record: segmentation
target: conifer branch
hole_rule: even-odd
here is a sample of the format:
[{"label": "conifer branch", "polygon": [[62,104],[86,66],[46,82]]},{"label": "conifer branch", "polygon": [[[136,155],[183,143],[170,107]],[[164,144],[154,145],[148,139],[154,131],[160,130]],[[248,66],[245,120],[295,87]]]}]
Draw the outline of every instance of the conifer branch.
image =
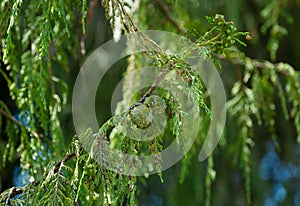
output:
[{"label": "conifer branch", "polygon": [[273,69],[279,73],[285,76],[290,77],[295,75],[295,71],[293,67],[288,64],[280,62],[281,63],[273,63],[266,60],[258,59],[252,59],[244,55],[242,52],[238,51],[233,53],[230,52],[226,54],[228,56],[220,55],[217,57],[222,60],[227,60],[233,64],[235,65],[244,66],[249,63],[253,65],[255,67],[259,69]]},{"label": "conifer branch", "polygon": [[186,30],[179,25],[175,19],[171,16],[169,7],[163,2],[160,0],[154,0],[155,2],[159,7],[168,20],[181,34],[185,35],[187,34]]},{"label": "conifer branch", "polygon": [[162,79],[168,72],[169,71],[175,66],[172,63],[171,68],[169,68],[165,70],[157,77],[152,85],[148,90],[142,97],[141,99],[129,108],[129,111],[140,105],[144,102],[147,97],[149,97],[158,86],[159,83]]},{"label": "conifer branch", "polygon": [[22,194],[23,190],[19,188],[13,187],[10,189],[10,191],[7,198],[5,202],[5,206],[11,206],[11,204],[10,200],[16,196],[20,194]]},{"label": "conifer branch", "polygon": [[[45,180],[44,179],[37,181],[35,181],[33,182],[28,185],[26,185],[23,189],[14,187],[10,188],[7,198],[5,201],[5,206],[11,206],[10,201],[10,200],[16,196],[25,192],[27,187],[31,187],[29,186],[31,185],[35,187],[40,186],[40,183]],[[74,153],[72,153],[65,156],[64,156],[62,160],[58,162],[54,168],[53,173],[58,175],[58,176],[55,188],[55,193],[54,205],[57,205],[56,199],[57,197],[59,176],[61,173],[62,168],[66,162],[70,160],[77,155]]]},{"label": "conifer branch", "polygon": [[62,169],[62,168],[66,162],[76,156],[75,152],[65,156],[56,166],[54,170],[54,173],[57,173],[57,178],[55,186],[55,191],[53,204],[56,206],[57,204],[57,197],[59,188],[57,187],[59,187],[59,183],[60,175],[62,175],[61,171]]},{"label": "conifer branch", "polygon": [[124,8],[123,3],[118,0],[116,1],[119,7],[122,12],[122,14],[124,14],[129,21],[130,25],[131,24],[130,26],[133,28],[134,32],[140,31],[139,30],[138,26],[134,23],[134,22],[131,16],[126,12]]},{"label": "conifer branch", "polygon": [[74,153],[70,153],[72,154],[69,154],[65,156],[64,157],[61,161],[57,163],[54,169],[54,173],[60,173],[61,171],[61,169],[65,163],[77,155]]}]

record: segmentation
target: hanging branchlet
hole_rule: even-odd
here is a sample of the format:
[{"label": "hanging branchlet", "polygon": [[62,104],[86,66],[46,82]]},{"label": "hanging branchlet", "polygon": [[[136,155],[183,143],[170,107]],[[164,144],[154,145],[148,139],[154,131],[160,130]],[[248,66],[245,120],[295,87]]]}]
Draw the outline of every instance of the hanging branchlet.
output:
[{"label": "hanging branchlet", "polygon": [[[235,117],[236,116],[241,127],[239,135],[242,149],[241,150],[241,167],[244,171],[245,183],[245,188],[247,196],[247,200],[249,204],[251,203],[250,168],[250,147],[254,146],[253,138],[254,136],[253,126],[255,121],[260,125],[264,124],[267,128],[275,143],[276,143],[277,149],[281,149],[277,141],[275,122],[276,106],[275,92],[277,94],[280,101],[281,107],[287,121],[290,117],[295,118],[295,128],[299,127],[297,118],[292,115],[292,110],[288,113],[287,105],[293,105],[292,107],[296,110],[294,106],[296,104],[298,109],[299,102],[295,104],[295,99],[299,99],[299,74],[292,68],[289,65],[281,63],[277,64],[273,64],[269,62],[247,58],[241,53],[234,50],[228,50],[227,58],[235,64],[245,66],[245,71],[244,78],[239,82],[236,83],[232,90],[233,98],[227,103],[229,113]],[[286,86],[284,87],[278,76],[284,76],[287,80]],[[292,91],[290,90],[290,86],[292,86]],[[245,105],[242,107],[239,105]]]},{"label": "hanging branchlet", "polygon": [[260,29],[262,33],[262,34],[267,35],[265,34],[269,33],[270,38],[268,39],[267,48],[270,54],[270,59],[273,61],[277,60],[276,59],[276,55],[279,48],[279,44],[281,39],[288,34],[288,32],[286,28],[279,23],[281,19],[284,19],[288,24],[292,24],[294,21],[291,15],[287,12],[286,13],[285,7],[287,7],[290,2],[286,0],[273,0],[268,3],[260,13],[264,21],[264,22]]},{"label": "hanging branchlet", "polygon": [[134,22],[132,18],[128,12],[132,7],[134,5],[129,5],[127,2],[125,5],[124,1],[116,0],[103,0],[102,2],[102,6],[103,6],[105,10],[105,14],[106,18],[110,21],[114,34],[114,39],[117,40],[119,39],[122,32],[123,31],[126,33],[137,32],[138,28]]},{"label": "hanging branchlet", "polygon": [[[62,36],[69,36],[69,30],[72,26],[72,8],[65,5],[64,1],[42,3],[36,1],[24,4],[24,1],[6,1],[1,3],[1,32],[0,36],[2,41],[1,50],[3,53],[1,64],[6,72],[1,71],[1,75],[5,76],[9,89],[10,95],[15,103],[18,112],[10,115],[15,118],[10,118],[19,128],[15,130],[14,138],[8,138],[11,143],[7,149],[11,151],[17,151],[21,157],[20,163],[22,168],[30,173],[28,177],[31,181],[41,174],[51,158],[61,153],[64,145],[58,114],[61,110],[61,107],[66,104],[67,88],[65,83],[55,76],[53,69],[59,64],[61,67],[66,69],[70,48],[65,45],[72,44],[71,39],[63,40]],[[20,145],[16,144],[20,138]],[[11,112],[6,111],[7,115]],[[53,142],[56,146],[52,147]],[[48,152],[51,148],[52,153]]]},{"label": "hanging branchlet", "polygon": [[[251,86],[250,90],[254,97],[254,103],[253,110],[259,125],[263,123],[267,126],[269,131],[276,144],[275,118],[277,105],[276,104],[275,94],[277,94],[284,117],[287,120],[293,117],[295,127],[297,131],[299,142],[299,117],[296,115],[299,110],[300,84],[299,85],[300,77],[300,73],[289,65],[284,63],[276,63],[274,64],[265,60],[251,59],[235,49],[231,49],[226,51],[226,58],[234,64],[245,67],[245,72],[243,80],[243,84],[250,84]],[[284,77],[286,81],[285,85],[282,81],[280,77]],[[291,105],[292,109],[288,113],[288,106]],[[220,56],[219,58],[224,59],[225,57]],[[279,150],[279,146],[277,143],[277,147]]]},{"label": "hanging branchlet", "polygon": [[[253,121],[252,116],[256,116],[259,111],[255,109],[255,101],[253,91],[245,86],[244,87],[240,81],[233,87],[232,91],[234,98],[230,100],[227,104],[228,111],[235,117],[237,118],[240,128],[238,135],[239,140],[237,142],[241,146],[240,159],[240,166],[243,170],[243,175],[245,179],[245,188],[247,200],[247,203],[251,205],[252,201],[251,196],[250,173],[251,172],[250,165],[250,147],[254,147],[254,143],[252,139],[253,137]],[[243,105],[242,109],[239,105]]]},{"label": "hanging branchlet", "polygon": [[207,163],[206,175],[205,180],[206,193],[205,204],[207,206],[211,205],[210,201],[211,199],[211,190],[212,184],[216,178],[216,171],[214,170],[214,166],[213,157],[211,154],[208,158]]}]

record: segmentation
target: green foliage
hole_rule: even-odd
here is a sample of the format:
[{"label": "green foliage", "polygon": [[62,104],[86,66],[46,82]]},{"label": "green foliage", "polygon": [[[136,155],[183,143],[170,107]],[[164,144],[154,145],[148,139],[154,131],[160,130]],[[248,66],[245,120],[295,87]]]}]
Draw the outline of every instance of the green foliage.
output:
[{"label": "green foliage", "polygon": [[[10,94],[20,112],[19,113],[20,120],[11,118],[12,122],[20,128],[16,129],[9,129],[10,121],[6,125],[8,131],[8,138],[11,143],[7,148],[12,151],[18,150],[21,160],[21,165],[24,170],[29,170],[30,175],[40,175],[43,167],[47,165],[51,157],[47,151],[51,149],[53,155],[55,156],[62,152],[64,148],[63,138],[60,123],[57,116],[66,100],[66,93],[65,84],[60,81],[54,74],[55,67],[54,62],[60,62],[60,69],[66,67],[68,55],[65,43],[71,42],[68,38],[67,42],[61,38],[65,35],[69,36],[69,28],[71,24],[72,13],[71,10],[67,11],[63,1],[43,3],[36,1],[24,4],[22,1],[6,1],[1,3],[1,32],[3,59],[4,65],[9,73],[8,77],[3,71],[2,72],[8,84]],[[20,145],[16,144],[20,136]],[[5,112],[12,117],[9,111]],[[4,155],[4,163],[7,155]],[[40,151],[44,156],[39,155]]]},{"label": "green foliage", "polygon": [[261,12],[261,15],[265,21],[261,28],[262,34],[266,34],[268,30],[270,33],[270,37],[268,41],[267,48],[270,53],[270,57],[272,61],[276,61],[276,54],[279,48],[279,41],[282,37],[287,35],[288,31],[285,27],[279,25],[280,16],[281,17],[283,17],[289,24],[293,23],[293,19],[289,13],[284,10],[284,7],[287,6],[288,2],[287,0],[273,0],[267,5],[265,7]]},{"label": "green foliage", "polygon": [[[238,51],[234,50],[228,52],[227,56],[233,63],[245,66],[245,73],[240,81],[236,83],[232,90],[233,98],[227,103],[229,113],[237,118],[240,129],[241,159],[241,167],[244,171],[244,175],[246,182],[247,199],[249,204],[251,203],[250,192],[250,151],[249,146],[254,146],[254,142],[252,138],[254,137],[253,128],[255,126],[254,122],[258,122],[259,127],[263,124],[268,128],[270,135],[274,140],[278,149],[280,149],[277,141],[275,124],[276,108],[276,100],[274,96],[278,95],[284,115],[287,121],[293,114],[293,112],[298,105],[288,112],[287,104],[290,103],[295,104],[293,98],[299,98],[299,93],[291,99],[288,88],[288,83],[285,91],[279,78],[280,74],[285,76],[295,86],[299,89],[298,84],[299,80],[299,76],[289,65],[281,63],[274,65],[269,62],[251,59],[246,57]],[[298,128],[296,121],[297,121],[295,117],[295,127]]]},{"label": "green foliage", "polygon": [[44,173],[44,169],[53,157],[61,155],[64,150],[64,140],[58,116],[62,106],[66,103],[66,84],[57,77],[55,70],[60,69],[67,69],[67,61],[72,42],[71,38],[63,39],[66,36],[70,36],[69,30],[72,26],[72,9],[64,6],[65,1],[50,1],[46,3],[35,1],[28,2],[18,1],[1,1],[1,48],[3,65],[1,65],[1,74],[5,79],[9,88],[10,95],[18,110],[17,114],[11,114],[10,109],[1,102],[1,114],[6,117],[5,127],[7,139],[6,148],[3,154],[2,167],[7,166],[7,160],[13,162],[17,159],[20,159],[21,168],[29,173],[24,183],[28,181],[32,182]]},{"label": "green foliage", "polygon": [[[11,162],[19,160],[22,170],[28,172],[24,187],[13,187],[0,194],[0,203],[19,205],[138,205],[138,182],[141,178],[120,174],[127,168],[119,168],[117,172],[106,169],[104,162],[115,163],[101,149],[105,147],[117,149],[127,154],[142,155],[156,155],[181,135],[183,122],[188,114],[184,112],[179,101],[173,94],[158,87],[159,81],[170,73],[169,81],[181,80],[182,85],[171,85],[175,87],[181,86],[183,92],[197,106],[201,121],[200,130],[196,140],[196,146],[201,147],[211,118],[209,94],[195,68],[191,68],[187,62],[187,58],[201,58],[211,61],[221,68],[223,60],[239,68],[240,75],[234,84],[230,98],[227,103],[228,119],[237,126],[236,134],[226,134],[220,148],[227,150],[232,157],[233,164],[237,164],[243,174],[246,200],[247,204],[253,204],[251,185],[251,150],[255,145],[255,127],[264,127],[280,149],[279,140],[276,129],[276,118],[280,107],[286,121],[293,121],[299,143],[300,141],[300,73],[294,70],[290,65],[283,63],[274,64],[268,61],[250,58],[234,46],[238,45],[247,46],[242,38],[252,39],[248,32],[239,32],[233,21],[226,21],[224,16],[219,14],[206,17],[208,24],[202,26],[188,14],[189,2],[171,1],[141,1],[138,6],[121,0],[102,0],[106,17],[110,23],[116,40],[120,35],[154,27],[179,33],[191,39],[194,43],[183,55],[170,55],[152,52],[131,55],[128,59],[128,65],[123,90],[123,99],[116,108],[116,114],[104,123],[94,135],[90,128],[79,137],[74,136],[70,144],[66,144],[59,115],[66,105],[68,90],[64,79],[59,74],[68,71],[69,56],[79,59],[79,48],[74,49],[74,45],[85,44],[82,39],[86,34],[92,5],[98,1],[30,1],[25,3],[21,0],[13,1],[1,1],[0,16],[1,20],[0,33],[2,57],[0,74],[6,82],[10,96],[17,109],[17,113],[13,113],[6,102],[0,101],[0,115],[1,137],[0,142],[1,170]],[[283,8],[289,2],[284,0],[274,0],[261,11],[264,22],[261,29],[264,34],[270,33],[267,48],[273,62],[276,58],[280,40],[288,31],[277,22],[282,15],[288,22],[292,21]],[[166,126],[163,133],[148,141],[140,141],[129,138],[122,132],[126,124],[145,131],[152,125],[159,129],[164,123],[155,119],[161,116],[166,116]],[[215,167],[218,153],[208,157],[205,166],[206,174],[203,182],[200,186],[205,193],[205,204],[211,206],[214,182],[218,179],[218,171]],[[161,69],[160,75],[153,79],[152,86],[138,92],[134,92],[133,85],[141,85],[142,70],[137,69],[142,66],[155,66]],[[197,155],[198,147],[193,147],[190,153],[184,157],[179,181],[183,184],[188,175],[192,160]],[[140,38],[151,48],[159,47],[144,34]],[[158,163],[159,177],[163,184],[165,178]],[[156,162],[161,163],[162,159],[158,154]],[[157,12],[156,19],[149,10]],[[194,26],[187,29],[181,25]],[[135,135],[140,135],[135,131],[130,131]],[[82,148],[91,148],[90,152]],[[185,141],[185,137],[177,141]],[[87,140],[79,142],[79,138]],[[95,162],[94,156],[100,161]],[[135,48],[134,41],[131,46]],[[172,47],[172,42],[167,43]],[[132,106],[128,107],[128,101]]]},{"label": "green foliage", "polygon": [[[218,54],[224,54],[224,49],[230,47],[234,46],[234,45],[236,41],[242,45],[246,46],[246,44],[237,38],[240,36],[245,36],[250,33],[246,32],[237,32],[237,28],[235,26],[233,22],[226,22],[224,16],[218,14],[214,17],[206,17],[208,21],[212,26],[212,27],[209,32],[208,32],[201,38],[200,42],[204,41],[207,36],[210,40],[208,41],[210,42],[200,43],[201,46],[204,46],[209,43],[212,42],[212,51]],[[218,35],[212,36],[213,35],[215,31]]]}]

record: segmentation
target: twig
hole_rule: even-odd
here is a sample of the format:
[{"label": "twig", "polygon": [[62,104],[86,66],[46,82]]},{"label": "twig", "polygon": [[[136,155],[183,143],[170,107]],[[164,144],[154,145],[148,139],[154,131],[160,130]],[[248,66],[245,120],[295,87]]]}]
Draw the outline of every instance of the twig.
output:
[{"label": "twig", "polygon": [[56,99],[54,97],[56,92],[55,91],[55,82],[53,80],[53,72],[51,64],[51,45],[49,45],[48,50],[49,52],[48,53],[50,54],[48,58],[48,59],[50,63],[48,70],[48,71],[50,78],[51,92],[52,98],[51,98],[53,102],[52,101],[52,105],[55,105],[56,101]]},{"label": "twig", "polygon": [[[134,22],[131,17],[128,13],[129,12],[126,12],[124,8],[123,3],[118,0],[117,1],[118,5],[120,10],[126,17],[129,21],[129,22],[133,28],[134,30],[134,32],[140,31],[139,30],[137,26]],[[129,27],[128,29],[130,29]]]},{"label": "twig", "polygon": [[62,167],[64,166],[65,162],[66,162],[71,159],[75,156],[77,155],[74,153],[70,153],[72,154],[67,155],[58,163],[57,164],[54,170],[54,173],[57,173],[57,177],[55,189],[54,199],[53,204],[56,206],[57,204],[57,196],[59,184],[59,180],[61,173]]},{"label": "twig", "polygon": [[[74,153],[73,153],[66,155],[61,161],[57,163],[54,169],[54,174],[56,173],[61,174],[61,170],[64,164],[71,159],[77,155]],[[23,193],[25,189],[24,190],[19,188],[13,187],[12,187],[5,202],[5,206],[11,206],[10,201],[15,196]],[[41,181],[35,181],[30,184],[37,187]],[[57,180],[56,187],[56,193],[57,195],[58,186],[58,182]],[[56,204],[56,200],[54,204],[55,206]],[[26,188],[28,186],[27,184]]]},{"label": "twig", "polygon": [[5,206],[11,206],[10,200],[16,196],[17,195],[22,193],[23,191],[22,189],[14,187],[11,188],[5,203]]},{"label": "twig", "polygon": [[19,127],[23,127],[23,125],[19,122],[12,116],[6,112],[2,109],[0,107],[0,113],[5,116],[5,117],[11,121],[12,121],[18,125]]},{"label": "twig", "polygon": [[86,26],[89,26],[92,19],[94,10],[98,4],[98,0],[93,0],[95,1],[91,1],[89,6],[87,18],[86,22]]},{"label": "twig", "polygon": [[11,115],[6,112],[2,109],[0,107],[0,113],[4,116],[9,120],[13,122],[20,128],[25,128],[27,132],[31,133],[34,137],[43,139],[44,140],[48,142],[50,141],[44,136],[45,135],[39,134],[33,130],[32,130],[28,127],[26,127],[26,126],[22,124]]},{"label": "twig", "polygon": [[[82,24],[85,24],[85,27],[88,28],[91,22],[93,15],[94,10],[98,4],[98,0],[95,0],[90,2],[89,7],[87,13],[87,17],[86,22],[82,22],[82,18],[79,18],[79,21],[80,27],[78,28],[82,28]],[[85,29],[86,31],[84,35],[83,32],[83,31],[78,30],[78,34],[80,42],[80,49],[81,55],[85,55],[86,54],[85,39],[87,35],[88,30],[86,29]]]},{"label": "twig", "polygon": [[130,111],[136,107],[140,105],[144,102],[146,98],[150,96],[154,90],[158,87],[158,85],[162,78],[166,75],[169,70],[170,72],[170,69],[167,69],[161,73],[155,80],[151,87],[149,89],[138,102],[137,102],[130,107],[129,110]]},{"label": "twig", "polygon": [[61,161],[57,163],[54,169],[54,173],[60,173],[61,171],[62,166],[66,163],[64,162],[66,162],[76,156],[76,155],[75,153],[71,153],[71,154],[66,155]]},{"label": "twig", "polygon": [[220,32],[219,34],[212,38],[206,41],[199,43],[195,44],[199,47],[204,46],[206,46],[216,41],[220,38],[221,34]]},{"label": "twig", "polygon": [[277,71],[279,73],[285,76],[293,76],[295,75],[295,71],[292,66],[291,66],[288,64],[280,62],[281,63],[272,63],[266,60],[256,59],[252,59],[248,57],[244,56],[239,56],[241,55],[236,56],[233,54],[228,53],[228,57],[221,55],[216,57],[220,59],[221,60],[227,60],[233,64],[238,65],[245,66],[248,62],[258,69],[273,69]]},{"label": "twig", "polygon": [[170,11],[168,7],[165,3],[160,0],[154,0],[158,5],[169,21],[181,34],[186,35],[186,30],[182,28],[172,16],[171,17]]},{"label": "twig", "polygon": [[103,158],[104,156],[102,143],[103,143],[105,137],[101,134],[98,133],[97,135],[101,135],[99,137],[97,148],[99,149],[100,158],[101,172],[102,181],[106,180],[105,179],[104,171],[103,166],[104,168],[104,162]]}]

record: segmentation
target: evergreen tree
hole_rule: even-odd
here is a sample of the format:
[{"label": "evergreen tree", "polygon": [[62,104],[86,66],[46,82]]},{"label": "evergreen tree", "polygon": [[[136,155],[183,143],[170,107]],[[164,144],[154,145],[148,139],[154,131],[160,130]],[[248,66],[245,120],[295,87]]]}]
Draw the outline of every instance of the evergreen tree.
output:
[{"label": "evergreen tree", "polygon": [[[298,16],[299,1],[276,0],[270,1],[211,1],[143,0],[110,0],[72,1],[68,0],[42,1],[2,0],[0,10],[1,67],[0,74],[1,93],[0,106],[0,172],[0,204],[9,205],[217,205],[225,204],[260,205],[265,201],[263,191],[268,188],[259,177],[257,168],[267,145],[283,158],[290,159],[297,164],[293,150],[300,140],[300,73],[292,67],[300,64],[297,56],[298,30],[290,26]],[[76,93],[76,78],[80,78],[79,68],[88,67],[87,63],[98,47],[113,38],[117,45],[122,43],[123,34],[127,35],[126,48],[130,51],[139,49],[143,52],[130,53],[112,66],[101,83],[95,99],[81,99],[86,94]],[[76,119],[74,132],[71,109],[76,100],[86,103],[96,101],[96,111],[99,129],[82,116]],[[299,171],[284,179],[276,178],[276,184],[282,187],[282,182],[295,178],[295,183],[286,183],[289,193],[274,203],[299,204]],[[208,143],[210,125],[218,116],[214,115],[226,108],[227,114],[225,128],[217,148],[211,153],[218,139]],[[216,67],[222,78],[227,98],[226,105],[218,109],[213,108],[215,102],[222,104],[222,100],[211,98],[212,93],[219,90],[212,72],[204,70]],[[163,151],[174,143],[174,151],[186,153],[180,163],[169,169],[165,168]],[[122,97],[115,106],[114,113],[107,112],[116,86],[123,76]],[[146,30],[156,30],[172,32],[167,35],[156,35]],[[78,132],[76,122],[86,124],[90,127]],[[202,69],[190,65],[200,60]],[[213,80],[206,82],[204,76],[207,72]],[[216,128],[212,136],[223,130]],[[265,176],[271,183],[273,177]],[[221,9],[226,15],[217,14]],[[121,152],[112,155],[111,150]],[[157,199],[159,192],[163,199]],[[284,39],[287,45],[281,45]]]}]

